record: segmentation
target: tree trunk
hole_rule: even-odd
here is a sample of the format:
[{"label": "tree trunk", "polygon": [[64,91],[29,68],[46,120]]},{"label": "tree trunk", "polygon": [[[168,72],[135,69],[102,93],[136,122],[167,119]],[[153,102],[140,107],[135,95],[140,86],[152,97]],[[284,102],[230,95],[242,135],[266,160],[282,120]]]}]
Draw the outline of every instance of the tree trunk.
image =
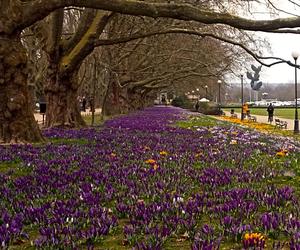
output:
[{"label": "tree trunk", "polygon": [[124,92],[121,88],[117,83],[113,81],[114,82],[109,83],[109,84],[105,98],[103,105],[102,111],[103,115],[108,116],[116,115],[127,112],[122,107],[122,106],[124,102],[121,98],[121,93]]},{"label": "tree trunk", "polygon": [[145,101],[143,97],[142,98],[142,94],[136,91],[129,88],[128,91],[128,102],[130,109],[130,111],[134,111],[139,110],[144,108],[144,101]]},{"label": "tree trunk", "polygon": [[45,91],[47,105],[46,114],[46,127],[78,128],[86,126],[86,125],[80,113],[80,109],[77,97],[78,85],[78,74],[77,70],[69,74],[61,76],[56,69],[58,68],[58,65],[52,65],[51,68],[50,73],[48,73],[48,82]]},{"label": "tree trunk", "polygon": [[27,58],[26,52],[22,44],[21,44],[19,35],[10,36],[10,37],[1,35],[0,38],[0,142],[8,143],[27,142],[38,142],[43,141],[43,138],[34,117],[32,108],[30,104],[28,87],[27,82],[28,73]]}]

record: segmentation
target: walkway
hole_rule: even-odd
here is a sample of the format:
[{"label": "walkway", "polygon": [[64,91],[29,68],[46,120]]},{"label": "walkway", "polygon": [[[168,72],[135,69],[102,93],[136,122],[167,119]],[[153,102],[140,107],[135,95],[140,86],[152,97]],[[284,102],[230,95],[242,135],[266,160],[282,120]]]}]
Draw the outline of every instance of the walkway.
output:
[{"label": "walkway", "polygon": [[[277,118],[283,121],[286,121],[287,123],[287,130],[293,130],[294,128],[294,120],[290,119],[281,118],[281,117],[274,116],[274,120],[272,124],[275,125],[275,119],[277,119]],[[257,122],[260,123],[268,123],[268,116],[256,115],[252,115],[255,116],[257,118]],[[230,112],[228,111],[224,111],[224,112],[226,115],[227,116],[231,116]],[[241,118],[241,113],[236,113],[239,119]]]},{"label": "walkway", "polygon": [[[43,123],[43,115],[39,113],[34,113],[35,120],[40,124],[41,123]],[[88,108],[85,112],[81,112],[81,115],[84,116],[92,115],[92,111],[91,113],[89,109]],[[101,108],[97,108],[96,110],[95,108],[95,115],[97,115],[101,113]]]}]

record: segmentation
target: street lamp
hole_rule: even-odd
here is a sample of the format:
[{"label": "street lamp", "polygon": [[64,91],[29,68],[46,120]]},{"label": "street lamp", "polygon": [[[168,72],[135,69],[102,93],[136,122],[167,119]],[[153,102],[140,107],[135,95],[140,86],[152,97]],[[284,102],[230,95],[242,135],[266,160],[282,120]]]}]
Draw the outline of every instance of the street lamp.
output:
[{"label": "street lamp", "polygon": [[243,87],[243,75],[239,76],[241,77],[241,102],[242,106],[241,113],[241,120],[245,119],[244,118],[243,111],[244,98]]},{"label": "street lamp", "polygon": [[220,116],[221,110],[221,93],[220,95],[221,87],[221,82],[223,81],[219,80],[217,81],[218,85],[218,112]]},{"label": "street lamp", "polygon": [[297,60],[299,56],[299,53],[295,51],[292,52],[292,57],[294,58],[295,64],[295,111],[294,128],[294,134],[299,134],[299,128],[298,111],[297,94]]},{"label": "street lamp", "polygon": [[205,85],[206,95],[206,99],[208,99],[208,87],[209,86]]}]

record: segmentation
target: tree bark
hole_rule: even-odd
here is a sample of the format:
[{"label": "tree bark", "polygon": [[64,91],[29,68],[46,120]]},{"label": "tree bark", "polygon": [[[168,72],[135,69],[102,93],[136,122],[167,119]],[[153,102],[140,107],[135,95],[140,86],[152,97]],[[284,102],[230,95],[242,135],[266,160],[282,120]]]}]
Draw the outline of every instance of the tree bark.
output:
[{"label": "tree bark", "polygon": [[102,107],[102,111],[103,115],[108,116],[123,114],[128,112],[127,100],[126,89],[122,89],[117,83],[113,81],[114,82],[109,83],[107,93],[105,97],[104,102]]},{"label": "tree bark", "polygon": [[4,35],[0,36],[0,110],[0,142],[8,143],[31,142],[38,142],[43,141],[43,138],[34,117],[29,94],[27,82],[27,76],[28,72],[26,51],[20,41],[19,33],[18,35],[8,36]]},{"label": "tree bark", "polygon": [[145,106],[145,101],[144,96],[140,93],[136,91],[133,89],[128,88],[127,94],[128,98],[128,102],[129,108],[130,111],[134,111],[143,109]]},{"label": "tree bark", "polygon": [[58,69],[59,64],[55,64],[49,67],[52,69],[48,75],[48,80],[47,85],[45,88],[45,92],[47,105],[46,114],[46,127],[78,128],[86,126],[86,125],[80,113],[80,109],[79,104],[77,98],[77,92],[79,87],[78,82],[78,70],[76,70],[70,74],[64,75],[60,75]]}]

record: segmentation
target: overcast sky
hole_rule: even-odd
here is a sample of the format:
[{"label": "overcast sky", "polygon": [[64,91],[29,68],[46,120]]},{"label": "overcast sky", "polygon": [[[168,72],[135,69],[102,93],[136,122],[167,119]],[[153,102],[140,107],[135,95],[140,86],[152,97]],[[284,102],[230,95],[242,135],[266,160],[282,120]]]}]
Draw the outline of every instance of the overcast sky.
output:
[{"label": "overcast sky", "polygon": [[[260,32],[256,32],[256,35],[259,36],[266,37],[269,41],[272,51],[271,55],[267,50],[264,56],[272,56],[279,57],[284,59],[294,61],[291,55],[292,51],[297,51],[300,55],[300,35],[290,34],[275,34]],[[272,68],[264,67],[262,68],[261,77],[261,81],[269,83],[294,83],[294,68],[285,64],[280,64],[270,67]],[[280,11],[279,16],[269,16],[268,11],[264,5],[258,5],[254,4],[252,7],[253,13],[252,18],[260,20],[271,19],[279,17],[287,17],[292,16],[287,13],[281,12]],[[290,13],[299,13],[300,9],[296,7],[287,0],[271,0],[274,5],[279,9],[283,10]],[[250,69],[245,69],[245,73],[248,70],[250,71]],[[300,70],[299,75],[298,79],[300,80]],[[300,57],[298,60],[300,65]]]},{"label": "overcast sky", "polygon": [[[291,55],[292,51],[296,51],[300,54],[300,35],[288,34],[265,34],[264,32],[263,36],[267,37],[272,47],[272,52],[273,56],[282,58],[286,60],[294,60]],[[285,64],[279,64],[268,68],[263,66],[262,73],[262,80],[266,82],[273,83],[283,83],[294,82],[294,68]],[[299,65],[300,61],[300,57],[297,62]],[[300,72],[298,72],[298,73],[300,77]]]}]

